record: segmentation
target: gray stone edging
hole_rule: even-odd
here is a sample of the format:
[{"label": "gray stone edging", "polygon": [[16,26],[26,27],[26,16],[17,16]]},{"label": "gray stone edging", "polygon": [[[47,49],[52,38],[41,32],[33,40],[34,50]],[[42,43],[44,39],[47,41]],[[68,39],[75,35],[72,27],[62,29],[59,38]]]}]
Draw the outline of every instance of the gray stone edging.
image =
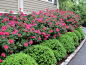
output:
[{"label": "gray stone edging", "polygon": [[59,65],[68,65],[68,64],[76,54],[81,48],[85,42],[86,40],[86,35],[85,38],[77,48],[70,56],[68,56],[66,60]]}]

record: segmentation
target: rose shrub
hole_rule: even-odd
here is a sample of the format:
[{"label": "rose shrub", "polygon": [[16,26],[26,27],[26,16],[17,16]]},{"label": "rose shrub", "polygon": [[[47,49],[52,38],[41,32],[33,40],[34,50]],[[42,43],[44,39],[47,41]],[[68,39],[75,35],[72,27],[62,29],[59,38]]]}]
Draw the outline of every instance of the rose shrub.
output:
[{"label": "rose shrub", "polygon": [[[39,13],[37,13],[33,11],[33,13],[28,15],[29,14],[24,14],[24,13],[20,11],[19,14],[11,14],[14,12],[10,11],[10,13],[0,13],[0,47],[2,51],[1,50],[0,54],[5,53],[5,55],[10,55],[8,54],[13,53],[20,52],[22,50],[23,50],[28,47],[30,47],[33,43],[33,45],[36,44],[40,43],[42,41],[49,39],[57,38],[61,36],[61,34],[63,34],[69,31],[73,31],[72,32],[77,28],[80,26],[81,22],[79,19],[80,17],[76,14],[71,11],[57,10],[59,9],[53,10],[48,10],[47,8],[47,11],[39,11]],[[2,59],[5,57],[0,56],[1,59],[2,57]]]}]

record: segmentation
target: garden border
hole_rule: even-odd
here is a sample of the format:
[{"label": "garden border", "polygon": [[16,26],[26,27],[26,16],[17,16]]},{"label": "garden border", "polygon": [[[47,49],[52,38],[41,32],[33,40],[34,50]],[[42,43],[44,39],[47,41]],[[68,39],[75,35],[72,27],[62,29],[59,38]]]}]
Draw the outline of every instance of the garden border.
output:
[{"label": "garden border", "polygon": [[68,56],[66,60],[59,65],[68,65],[68,64],[78,52],[82,47],[86,41],[86,36],[84,35],[85,38],[84,39],[74,52],[69,56]]}]

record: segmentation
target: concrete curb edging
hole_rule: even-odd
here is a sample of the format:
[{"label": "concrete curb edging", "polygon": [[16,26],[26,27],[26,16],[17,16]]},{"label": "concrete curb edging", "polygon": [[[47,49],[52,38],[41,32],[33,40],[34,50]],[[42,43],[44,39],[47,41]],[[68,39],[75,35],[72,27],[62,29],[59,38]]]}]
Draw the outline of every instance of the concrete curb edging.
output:
[{"label": "concrete curb edging", "polygon": [[85,38],[77,48],[70,56],[68,56],[66,60],[59,65],[68,65],[68,64],[76,54],[81,48],[84,44],[86,40],[86,35]]}]

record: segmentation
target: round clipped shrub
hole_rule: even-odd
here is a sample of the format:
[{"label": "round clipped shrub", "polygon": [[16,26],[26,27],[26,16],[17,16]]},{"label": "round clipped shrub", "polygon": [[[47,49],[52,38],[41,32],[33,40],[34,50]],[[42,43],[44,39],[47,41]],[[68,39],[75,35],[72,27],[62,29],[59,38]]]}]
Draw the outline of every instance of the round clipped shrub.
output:
[{"label": "round clipped shrub", "polygon": [[39,65],[56,65],[56,61],[57,62],[53,52],[51,49],[46,46],[45,48],[45,46],[37,45],[33,45],[29,51],[29,49],[25,49],[24,52],[25,53],[29,54],[29,55],[35,59],[38,64]]},{"label": "round clipped shrub", "polygon": [[81,34],[76,30],[74,30],[74,32],[78,37],[78,41],[82,40],[81,39]]},{"label": "round clipped shrub", "polygon": [[47,46],[53,50],[55,56],[58,61],[62,60],[62,57],[63,59],[66,55],[66,50],[60,42],[56,39],[50,39],[48,40],[47,40],[41,43],[40,45]]},{"label": "round clipped shrub", "polygon": [[30,56],[24,53],[20,52],[20,53],[13,54],[9,56],[6,57],[1,64],[2,65],[38,65],[34,59]]},{"label": "round clipped shrub", "polygon": [[59,40],[66,50],[68,54],[69,53],[70,53],[74,51],[75,49],[73,38],[66,34],[65,35],[61,35],[59,38]]},{"label": "round clipped shrub", "polygon": [[78,43],[78,38],[74,32],[68,32],[67,34],[71,37],[73,38],[74,42],[74,46],[76,46],[80,43]]},{"label": "round clipped shrub", "polygon": [[77,32],[78,30],[81,35],[81,39],[85,38],[84,37],[84,32],[82,28],[81,27],[77,28]]}]

